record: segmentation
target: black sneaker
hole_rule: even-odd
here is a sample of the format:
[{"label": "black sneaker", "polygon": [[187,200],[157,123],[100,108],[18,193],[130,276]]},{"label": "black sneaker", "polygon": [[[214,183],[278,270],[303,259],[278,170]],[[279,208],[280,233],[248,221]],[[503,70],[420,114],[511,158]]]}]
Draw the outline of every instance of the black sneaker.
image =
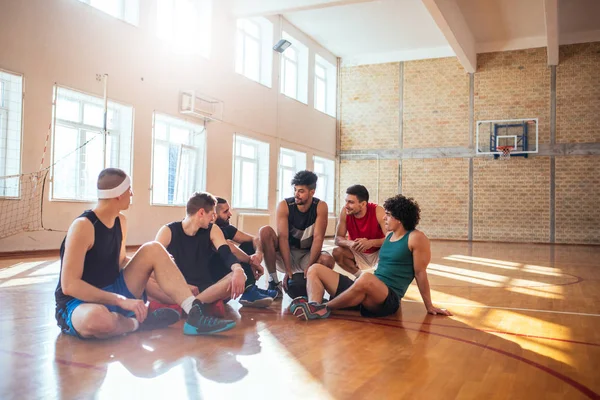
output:
[{"label": "black sneaker", "polygon": [[169,326],[179,321],[180,315],[177,311],[171,308],[159,308],[148,314],[147,317],[141,325],[140,323],[140,330],[150,330],[167,328]]},{"label": "black sneaker", "polygon": [[208,316],[205,309],[206,306],[198,300],[194,300],[193,304],[183,329],[185,335],[205,335],[223,332],[231,329],[236,326],[236,322],[231,320],[226,320],[214,317]]},{"label": "black sneaker", "polygon": [[269,281],[269,282],[267,291],[272,292],[270,291],[275,291],[278,293],[274,296],[276,297],[268,296],[273,298],[274,299],[282,299],[283,297],[283,293],[282,284],[281,282],[275,283],[273,280]]}]

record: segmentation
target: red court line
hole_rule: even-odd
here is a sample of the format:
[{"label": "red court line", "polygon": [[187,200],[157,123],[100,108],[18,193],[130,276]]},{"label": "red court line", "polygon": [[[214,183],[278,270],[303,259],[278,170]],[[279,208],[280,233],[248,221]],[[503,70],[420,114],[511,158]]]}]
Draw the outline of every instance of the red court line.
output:
[{"label": "red court line", "polygon": [[[54,358],[52,361],[59,364],[76,367],[95,370],[105,372],[106,368],[83,363],[65,360]],[[0,349],[0,352],[13,355],[39,360],[41,358],[38,356],[22,352],[13,351],[5,350]]]},{"label": "red court line", "polygon": [[576,389],[586,396],[591,399],[600,399],[600,394],[597,393],[583,384],[555,370],[523,357],[500,349],[472,341],[459,338],[452,336],[420,329],[408,328],[401,326],[379,322],[368,319],[360,320],[350,318],[346,318],[335,316],[331,317],[335,319],[359,323],[368,323],[400,329],[403,329],[441,337],[476,346],[484,349],[493,351],[522,362],[539,369],[551,375]]}]

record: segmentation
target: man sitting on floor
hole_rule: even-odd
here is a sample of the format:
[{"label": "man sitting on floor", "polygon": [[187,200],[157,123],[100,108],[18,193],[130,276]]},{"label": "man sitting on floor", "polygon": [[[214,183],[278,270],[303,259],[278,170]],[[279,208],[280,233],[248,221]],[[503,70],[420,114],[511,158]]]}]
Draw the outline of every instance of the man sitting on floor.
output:
[{"label": "man sitting on floor", "polygon": [[[244,292],[247,285],[247,278],[252,279],[251,286],[255,281],[252,269],[248,267],[248,276],[236,257],[232,252],[220,228],[212,223],[215,217],[216,198],[209,193],[203,192],[193,193],[188,201],[186,208],[187,216],[181,221],[176,221],[161,227],[156,237],[156,241],[162,244],[172,256],[188,284],[197,289],[201,293],[208,291],[214,292],[215,299],[214,310],[215,316],[224,316],[224,307],[223,300],[238,297],[232,295],[231,288],[221,282],[234,282],[236,287],[242,287],[241,291],[232,294],[241,294],[241,300],[247,304],[256,303],[255,306],[267,307],[272,303],[273,299],[256,292]],[[151,278],[148,292],[152,299],[165,304],[170,304],[174,303],[173,299],[161,290]],[[215,253],[214,249],[217,249],[218,262],[212,257]]]},{"label": "man sitting on floor", "polygon": [[365,186],[359,185],[354,185],[347,188],[346,192],[345,205],[340,212],[335,240],[336,247],[333,251],[333,255],[338,265],[358,278],[363,271],[376,267],[379,259],[379,250],[385,239],[384,231],[385,227],[384,218],[385,212],[382,206],[369,202],[369,193]]},{"label": "man sitting on floor", "polygon": [[299,171],[290,182],[294,187],[294,196],[283,200],[277,205],[277,233],[269,226],[265,226],[260,229],[259,235],[263,248],[266,266],[270,276],[269,289],[282,290],[277,274],[277,270],[286,274],[282,286],[292,298],[306,294],[305,273],[309,266],[317,262],[330,268],[334,266],[333,257],[322,249],[327,224],[328,208],[327,203],[314,197],[318,176],[310,171]]},{"label": "man sitting on floor", "polygon": [[[398,194],[384,202],[386,231],[390,231],[381,247],[378,267],[374,274],[363,274],[354,281],[343,275],[337,273],[325,266],[317,264],[311,266],[307,273],[308,287],[308,298],[300,297],[293,300],[289,310],[300,319],[310,320],[329,317],[331,310],[354,307],[360,310],[362,317],[383,317],[396,313],[400,305],[400,300],[415,277],[428,314],[452,315],[449,311],[435,307],[432,303],[426,269],[431,259],[430,243],[426,235],[415,229],[420,219],[420,208],[414,200]],[[325,290],[333,297],[327,304],[321,304]]]},{"label": "man sitting on floor", "polygon": [[[156,242],[145,243],[131,258],[126,255],[127,219],[119,212],[129,208],[132,192],[130,178],[121,169],[109,168],[100,172],[97,183],[99,201],[94,209],[86,211],[72,223],[60,249],[61,268],[59,280],[55,293],[57,322],[63,333],[82,338],[107,338],[135,331],[141,328],[150,329],[167,327],[179,320],[179,313],[169,309],[159,309],[149,313],[146,304],[146,285],[151,274],[155,275],[158,286],[189,315],[183,329],[185,334],[195,335],[221,332],[233,328],[236,322],[214,318],[206,315],[206,304],[216,300],[214,291],[202,293],[194,298],[181,273],[163,246]],[[244,286],[231,278],[221,286],[232,287],[233,294],[241,294]]]}]

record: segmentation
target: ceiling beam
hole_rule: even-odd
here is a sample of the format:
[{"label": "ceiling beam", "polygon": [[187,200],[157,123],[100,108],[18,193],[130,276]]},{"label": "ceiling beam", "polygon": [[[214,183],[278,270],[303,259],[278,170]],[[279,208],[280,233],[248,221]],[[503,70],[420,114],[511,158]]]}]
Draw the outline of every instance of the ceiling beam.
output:
[{"label": "ceiling beam", "polygon": [[559,38],[558,15],[558,0],[544,0],[544,7],[547,51],[548,65],[558,65],[559,61]]},{"label": "ceiling beam", "polygon": [[468,73],[475,73],[477,66],[477,56],[474,38],[459,7],[454,0],[422,0],[433,19],[455,53],[459,61]]},{"label": "ceiling beam", "polygon": [[234,0],[233,7],[233,12],[236,17],[245,17],[268,16],[319,9],[377,1],[380,0]]}]

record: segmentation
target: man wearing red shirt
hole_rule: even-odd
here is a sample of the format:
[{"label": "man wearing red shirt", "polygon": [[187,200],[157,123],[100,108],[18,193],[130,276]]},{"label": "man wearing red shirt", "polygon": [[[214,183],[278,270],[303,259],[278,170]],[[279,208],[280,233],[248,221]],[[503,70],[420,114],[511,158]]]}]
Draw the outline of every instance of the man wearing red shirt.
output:
[{"label": "man wearing red shirt", "polygon": [[345,270],[358,277],[363,270],[376,267],[379,257],[379,250],[385,239],[384,209],[379,205],[368,202],[369,198],[368,190],[362,185],[354,185],[347,188],[346,193],[345,204],[340,213],[335,241],[338,247],[333,250],[333,255],[337,264]]}]

